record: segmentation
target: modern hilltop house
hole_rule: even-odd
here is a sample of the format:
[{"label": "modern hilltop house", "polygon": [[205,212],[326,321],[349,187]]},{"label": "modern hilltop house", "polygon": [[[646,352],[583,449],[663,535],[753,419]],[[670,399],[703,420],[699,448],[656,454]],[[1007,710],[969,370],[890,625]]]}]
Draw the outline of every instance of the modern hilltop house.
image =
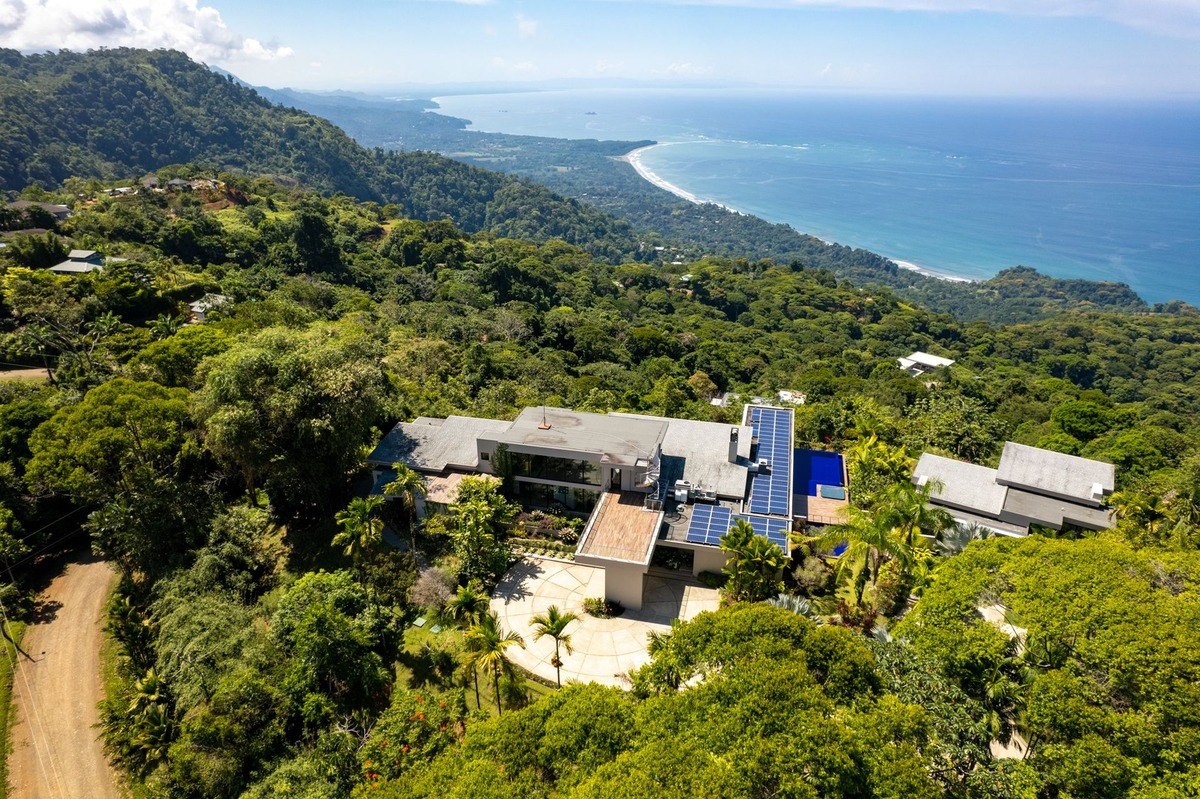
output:
[{"label": "modern hilltop house", "polygon": [[600,414],[531,406],[511,422],[458,416],[442,419],[423,417],[394,427],[367,459],[376,470],[376,491],[389,481],[392,463],[402,462],[425,475],[428,491],[422,513],[453,501],[457,485],[465,475],[484,474],[506,477],[515,499],[529,507],[546,507],[588,516],[576,553],[576,561],[604,569],[607,600],[640,609],[646,575],[657,547],[669,547],[689,554],[693,574],[720,570],[726,561],[718,540],[738,518],[746,520],[757,532],[787,549],[787,535],[798,523],[831,523],[847,501],[844,463],[839,454],[795,449],[793,409],[748,404],[741,425],[618,413]]},{"label": "modern hilltop house", "polygon": [[913,481],[919,484],[935,481],[931,504],[943,507],[961,524],[984,527],[1002,535],[1019,536],[1027,535],[1032,524],[1059,530],[1066,525],[1095,530],[1105,529],[1113,525],[1103,502],[1114,489],[1115,469],[1111,464],[1011,442],[1006,442],[997,470],[928,453],[923,454],[914,470]]}]

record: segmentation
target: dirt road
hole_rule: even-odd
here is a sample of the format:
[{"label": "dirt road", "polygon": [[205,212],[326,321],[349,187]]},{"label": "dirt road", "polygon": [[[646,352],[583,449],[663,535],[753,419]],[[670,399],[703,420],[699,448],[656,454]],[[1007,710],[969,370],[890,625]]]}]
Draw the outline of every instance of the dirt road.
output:
[{"label": "dirt road", "polygon": [[27,627],[22,645],[35,661],[19,658],[12,688],[16,719],[12,731],[13,745],[8,764],[11,799],[117,799],[118,793],[94,727],[98,719],[96,706],[102,697],[99,653],[102,634],[102,610],[116,575],[104,562],[73,562],[54,580],[41,598],[39,617]]}]

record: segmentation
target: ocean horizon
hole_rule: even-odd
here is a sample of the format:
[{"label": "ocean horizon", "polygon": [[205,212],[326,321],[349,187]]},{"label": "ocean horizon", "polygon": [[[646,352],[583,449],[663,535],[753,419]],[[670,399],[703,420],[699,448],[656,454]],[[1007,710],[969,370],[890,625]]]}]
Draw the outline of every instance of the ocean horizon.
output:
[{"label": "ocean horizon", "polygon": [[437,97],[438,112],[470,120],[473,130],[554,137],[657,141],[630,158],[644,179],[691,201],[716,203],[832,241],[877,252],[904,266],[949,279],[982,280],[1010,266],[1023,265],[1057,277],[1125,281],[1149,302],[1181,300],[1200,305],[1200,111],[1195,103],[980,100],[879,97],[835,97],[774,90],[581,90]]}]

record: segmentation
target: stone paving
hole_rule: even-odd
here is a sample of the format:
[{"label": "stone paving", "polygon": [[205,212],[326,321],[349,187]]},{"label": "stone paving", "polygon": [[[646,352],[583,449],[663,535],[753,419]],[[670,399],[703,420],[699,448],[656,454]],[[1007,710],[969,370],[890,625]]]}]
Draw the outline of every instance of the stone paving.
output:
[{"label": "stone paving", "polygon": [[530,621],[533,616],[544,613],[551,605],[578,614],[579,620],[568,627],[574,653],[562,652],[562,681],[593,682],[625,688],[630,687],[626,674],[648,662],[648,634],[652,631],[666,632],[674,618],[689,619],[706,610],[716,610],[719,605],[719,592],[688,580],[648,576],[642,610],[627,610],[618,618],[602,619],[587,615],[583,609],[584,599],[604,595],[604,574],[602,569],[556,560],[527,557],[511,568],[497,587],[489,604],[499,617],[505,630],[516,631],[525,640],[525,649],[511,648],[507,652],[517,665],[547,680],[555,680],[555,669],[551,664],[555,643],[547,636],[536,642]]}]

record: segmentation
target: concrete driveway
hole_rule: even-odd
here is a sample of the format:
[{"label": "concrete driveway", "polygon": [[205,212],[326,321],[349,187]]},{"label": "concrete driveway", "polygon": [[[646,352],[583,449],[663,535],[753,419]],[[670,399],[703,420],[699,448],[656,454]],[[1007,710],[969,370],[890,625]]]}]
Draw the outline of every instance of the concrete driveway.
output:
[{"label": "concrete driveway", "polygon": [[643,610],[626,610],[619,618],[601,619],[587,615],[583,609],[584,599],[604,595],[604,570],[582,565],[547,559],[527,557],[511,568],[496,588],[490,603],[506,630],[516,631],[525,640],[525,649],[510,648],[508,652],[514,662],[528,671],[550,681],[555,680],[555,670],[551,663],[555,644],[548,636],[536,642],[530,621],[533,616],[544,613],[552,605],[579,615],[579,620],[568,627],[574,653],[563,652],[562,681],[592,682],[625,688],[629,687],[628,673],[649,661],[648,634],[652,631],[667,632],[674,618],[689,619],[706,610],[716,610],[719,605],[719,592],[689,580],[648,576]]}]

